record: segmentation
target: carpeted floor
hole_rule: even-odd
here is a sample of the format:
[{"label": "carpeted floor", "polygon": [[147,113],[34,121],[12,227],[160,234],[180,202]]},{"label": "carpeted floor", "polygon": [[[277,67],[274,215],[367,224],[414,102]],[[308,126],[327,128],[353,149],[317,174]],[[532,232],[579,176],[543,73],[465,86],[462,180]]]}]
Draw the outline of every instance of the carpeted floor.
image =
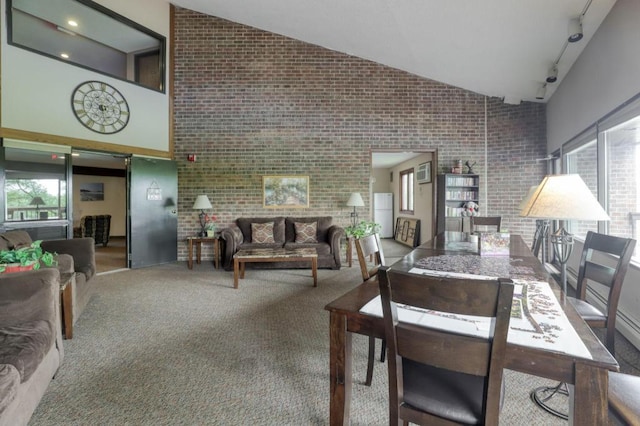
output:
[{"label": "carpeted floor", "polygon": [[[327,425],[329,412],[328,343],[329,316],[323,306],[358,284],[360,272],[356,265],[339,271],[319,270],[319,287],[313,288],[309,270],[248,270],[237,291],[232,288],[232,272],[215,271],[208,261],[187,270],[186,262],[165,265],[96,276],[99,289],[76,324],[73,339],[65,341],[65,360],[34,414],[31,425]],[[352,401],[352,425],[387,425],[387,401],[386,364],[376,362],[372,387],[362,385],[366,369],[367,337],[355,335],[354,340],[354,387]],[[534,407],[529,398],[529,389],[549,381],[513,372],[506,371],[506,402],[501,415],[501,425],[560,425],[566,423]]]}]

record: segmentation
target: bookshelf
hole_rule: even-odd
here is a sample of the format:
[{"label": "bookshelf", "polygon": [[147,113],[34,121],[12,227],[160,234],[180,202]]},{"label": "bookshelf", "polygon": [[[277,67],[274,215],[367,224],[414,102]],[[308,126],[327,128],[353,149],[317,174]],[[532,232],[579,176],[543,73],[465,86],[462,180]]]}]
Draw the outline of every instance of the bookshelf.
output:
[{"label": "bookshelf", "polygon": [[479,204],[479,175],[473,174],[453,174],[448,173],[438,175],[437,180],[437,188],[438,192],[437,197],[437,232],[452,231],[469,232],[470,228],[469,217],[463,217],[462,213],[465,203],[472,201]]}]

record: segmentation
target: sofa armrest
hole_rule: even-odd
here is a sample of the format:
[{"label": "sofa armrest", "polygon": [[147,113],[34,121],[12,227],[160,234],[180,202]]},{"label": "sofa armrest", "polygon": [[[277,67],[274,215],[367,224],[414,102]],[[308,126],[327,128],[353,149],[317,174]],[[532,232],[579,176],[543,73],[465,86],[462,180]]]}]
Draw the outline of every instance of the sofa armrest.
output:
[{"label": "sofa armrest", "polygon": [[331,248],[331,252],[335,260],[336,265],[336,269],[340,269],[341,265],[341,241],[345,234],[345,232],[343,228],[337,225],[332,225],[328,230],[327,238]]},{"label": "sofa armrest", "polygon": [[44,250],[61,254],[67,254],[73,256],[74,271],[82,273],[86,276],[87,281],[93,277],[96,273],[95,254],[95,242],[93,238],[76,238],[72,239],[68,239],[48,240],[42,241],[41,246]]},{"label": "sofa armrest", "polygon": [[242,232],[239,227],[231,227],[225,228],[220,231],[220,238],[224,240],[224,250],[222,258],[222,262],[223,268],[228,269],[232,264],[233,256],[238,250],[239,246],[243,243],[244,239]]},{"label": "sofa armrest", "polygon": [[42,320],[50,322],[55,328],[57,319],[57,313],[56,308],[59,304],[60,294],[60,278],[59,271],[54,268],[45,268],[26,272],[0,274],[0,326],[4,327],[18,325],[26,322]]}]

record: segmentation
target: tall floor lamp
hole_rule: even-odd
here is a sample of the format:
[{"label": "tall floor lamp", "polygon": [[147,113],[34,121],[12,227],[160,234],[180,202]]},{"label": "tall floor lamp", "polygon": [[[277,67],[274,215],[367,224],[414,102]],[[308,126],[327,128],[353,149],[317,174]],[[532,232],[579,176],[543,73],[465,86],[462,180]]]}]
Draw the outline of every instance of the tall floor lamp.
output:
[{"label": "tall floor lamp", "polygon": [[[568,174],[566,175],[547,175],[528,200],[522,209],[521,216],[539,219],[544,221],[555,220],[589,220],[593,221],[610,220],[608,215],[578,174]],[[562,291],[566,296],[567,286],[566,266],[573,249],[573,236],[562,226],[549,237],[553,246],[555,255],[561,266],[561,279]],[[565,384],[561,382],[556,386],[542,386],[534,389],[531,393],[531,397],[535,403],[548,412],[564,419],[568,419],[568,415],[557,410],[545,402],[557,394],[569,395]],[[548,233],[548,228],[542,230]]]}]

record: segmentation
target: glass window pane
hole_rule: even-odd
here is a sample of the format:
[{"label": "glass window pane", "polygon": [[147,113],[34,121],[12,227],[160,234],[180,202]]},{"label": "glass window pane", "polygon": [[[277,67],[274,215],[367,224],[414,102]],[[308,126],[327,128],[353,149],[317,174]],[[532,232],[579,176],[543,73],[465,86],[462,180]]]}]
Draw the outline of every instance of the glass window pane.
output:
[{"label": "glass window pane", "polygon": [[[597,142],[594,138],[594,140],[570,152],[566,155],[567,167],[567,173],[572,174],[579,174],[596,199],[598,197],[597,182],[598,184],[597,165]],[[568,228],[570,232],[576,236],[584,238],[588,231],[598,232],[598,221],[577,221],[571,221]]]},{"label": "glass window pane", "polygon": [[7,222],[66,219],[66,199],[65,160],[64,155],[58,155],[45,152],[6,148],[5,153],[5,217]]},{"label": "glass window pane", "polygon": [[[607,181],[609,214],[611,218],[609,229],[609,234],[617,236],[638,238],[640,223],[640,166],[640,153],[638,149],[640,142],[640,115],[628,121],[601,133],[606,144],[607,160]],[[638,248],[636,248],[636,256],[638,253]]]}]

